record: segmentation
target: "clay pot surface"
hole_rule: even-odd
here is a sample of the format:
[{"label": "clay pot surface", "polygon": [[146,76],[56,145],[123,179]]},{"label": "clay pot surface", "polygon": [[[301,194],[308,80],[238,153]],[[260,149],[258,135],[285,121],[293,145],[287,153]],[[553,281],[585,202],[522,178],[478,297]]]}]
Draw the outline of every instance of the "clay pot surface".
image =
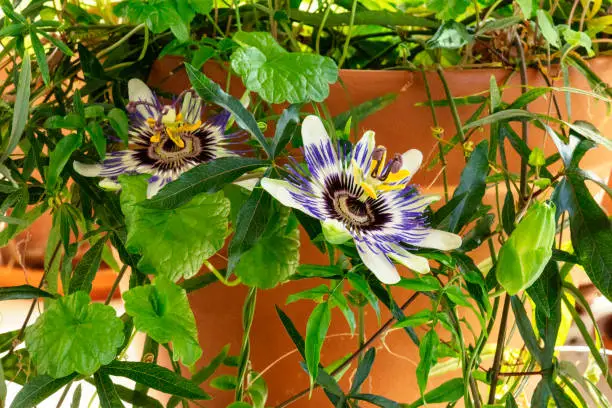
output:
[{"label": "clay pot surface", "polygon": [[[432,119],[428,106],[414,106],[427,100],[422,74],[405,71],[364,71],[342,70],[340,75],[343,85],[334,84],[326,103],[333,116],[361,103],[391,93],[398,94],[395,102],[358,123],[359,133],[370,128],[376,132],[377,143],[385,145],[391,153],[419,148],[426,157],[437,154],[437,143],[432,137]],[[281,307],[291,318],[300,332],[304,335],[307,320],[313,308],[313,303],[304,301],[284,306],[287,295],[321,284],[319,280],[292,281],[274,289],[258,292],[255,320],[251,332],[251,357],[254,371],[266,370],[264,377],[269,387],[268,405],[273,406],[308,386],[308,377],[299,365],[300,358],[296,352],[284,356],[295,349],[277,316],[275,306]],[[190,301],[197,320],[204,357],[199,364],[204,365],[226,344],[231,343],[231,353],[239,353],[242,334],[241,309],[247,289],[242,287],[230,288],[215,284],[190,295]],[[379,394],[400,402],[411,402],[418,398],[415,369],[419,359],[417,348],[400,329],[387,334],[384,343],[378,341],[374,344],[378,351],[372,374],[362,388],[363,392]],[[510,102],[520,95],[519,75],[503,69],[472,69],[468,70],[446,70],[445,75],[454,97],[488,92],[490,76],[494,76],[500,85],[510,76],[503,94],[504,100]],[[342,315],[335,309],[329,335],[322,352],[322,363],[329,364],[357,349],[357,337],[351,335]],[[167,58],[154,65],[149,82],[151,86],[177,94],[190,86],[185,71],[180,69],[181,59]],[[572,95],[572,118],[590,121],[605,135],[612,134],[612,124],[603,104],[584,96]],[[612,163],[610,152],[602,148],[589,151],[581,163],[602,178],[609,178]],[[413,180],[423,188],[431,186],[426,192],[441,194],[443,189],[438,166],[432,170],[420,170]],[[448,177],[451,193],[459,180],[465,161],[462,151],[456,149],[447,156]],[[302,234],[301,263],[324,263],[328,260],[308,240],[306,234]],[[539,146],[548,154],[556,153],[556,148],[542,130],[530,126],[530,147]],[[591,67],[606,83],[612,80],[612,58],[599,58],[590,62]],[[455,126],[448,107],[441,107],[436,109],[440,126],[445,130],[445,140],[455,134]],[[306,397],[290,406],[298,408],[331,405],[321,391],[317,389],[310,400]],[[427,76],[434,100],[445,99],[444,91],[436,72],[428,72]],[[215,398],[208,406],[223,407],[232,401],[233,394],[207,388]],[[226,73],[219,65],[207,64],[203,71],[212,79],[225,85]],[[373,311],[368,307],[366,311],[366,332],[368,338],[380,326]],[[541,98],[529,106],[530,111],[555,115],[549,102]],[[410,314],[431,306],[423,295],[405,311]],[[518,172],[520,159],[509,145],[506,149],[511,169]],[[572,86],[588,90],[588,84],[578,73],[571,71]],[[529,70],[528,81],[531,86],[545,86],[544,81],[535,70]],[[244,93],[244,87],[238,78],[231,79],[231,93],[238,97]],[[458,106],[459,114],[463,123],[475,111],[476,106]],[[430,378],[430,386],[435,386],[461,373]],[[392,289],[399,304],[412,294],[404,290]],[[488,131],[477,130],[471,139],[475,144],[488,137]],[[340,384],[345,388],[356,367],[354,363]],[[565,109],[564,95],[559,93],[558,98],[563,113]],[[220,373],[234,374],[235,370],[221,369]],[[389,313],[383,312],[382,322],[389,318]],[[485,199],[492,203],[493,195]],[[558,80],[554,86],[563,86]],[[417,330],[420,336],[424,330]]]}]

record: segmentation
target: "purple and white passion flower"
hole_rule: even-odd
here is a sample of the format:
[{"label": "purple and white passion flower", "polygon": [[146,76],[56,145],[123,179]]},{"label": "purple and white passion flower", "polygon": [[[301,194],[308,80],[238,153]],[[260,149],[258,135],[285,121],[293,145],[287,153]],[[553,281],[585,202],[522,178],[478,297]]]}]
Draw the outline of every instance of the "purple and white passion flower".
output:
[{"label": "purple and white passion flower", "polygon": [[130,114],[129,143],[128,149],[109,153],[101,163],[95,164],[74,163],[75,170],[84,176],[105,178],[100,185],[107,186],[116,185],[116,178],[122,174],[151,174],[148,184],[147,197],[151,198],[165,185],[179,177],[182,173],[200,164],[208,162],[217,158],[235,155],[229,148],[241,134],[224,134],[231,113],[225,111],[205,121],[202,121],[203,105],[201,98],[192,90],[184,91],[172,105],[163,105],[145,83],[137,79],[131,79],[128,83],[129,102],[126,108]]},{"label": "purple and white passion flower", "polygon": [[451,250],[461,246],[461,237],[448,232],[429,228],[425,211],[429,204],[438,200],[438,196],[422,196],[410,182],[411,178],[421,165],[423,156],[419,150],[410,150],[387,161],[386,149],[375,144],[374,132],[368,130],[353,148],[334,144],[327,133],[320,119],[315,116],[309,116],[302,122],[302,131],[305,161],[309,170],[308,174],[296,165],[288,167],[289,175],[283,180],[264,178],[261,182],[262,187],[284,205],[294,208],[322,221],[324,233],[328,241],[338,244],[352,238],[363,262],[382,283],[395,284],[401,279],[393,261],[404,265],[418,273],[426,273],[430,271],[427,259],[410,252],[405,245],[443,250]]}]

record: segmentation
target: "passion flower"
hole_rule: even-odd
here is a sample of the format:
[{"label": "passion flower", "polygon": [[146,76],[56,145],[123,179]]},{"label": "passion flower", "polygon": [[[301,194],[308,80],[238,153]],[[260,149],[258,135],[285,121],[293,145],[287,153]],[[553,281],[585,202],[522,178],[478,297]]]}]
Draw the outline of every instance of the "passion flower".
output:
[{"label": "passion flower", "polygon": [[225,111],[205,121],[202,121],[203,102],[193,89],[183,92],[172,105],[163,105],[143,82],[137,79],[131,79],[128,83],[129,103],[126,108],[130,115],[129,148],[125,150],[110,152],[105,160],[97,164],[74,163],[75,170],[86,177],[105,177],[101,184],[107,186],[116,184],[117,177],[122,174],[152,174],[148,181],[147,198],[151,198],[166,184],[176,179],[184,172],[200,164],[208,162],[217,158],[235,155],[229,148],[241,134],[225,135],[225,129],[230,116],[229,112]]},{"label": "passion flower", "polygon": [[393,260],[419,273],[428,273],[429,267],[427,259],[411,253],[406,245],[444,250],[455,249],[461,245],[461,239],[458,235],[429,228],[425,210],[429,204],[440,198],[436,196],[422,196],[409,182],[423,160],[419,150],[410,150],[387,161],[387,153],[384,147],[375,145],[374,133],[368,130],[354,147],[333,144],[320,119],[315,116],[309,116],[303,120],[302,129],[305,159],[308,169],[308,174],[296,164],[289,166],[286,180],[264,178],[261,182],[262,187],[283,204],[301,211],[322,221],[326,238],[333,243],[340,243],[352,238],[363,262],[383,283],[396,284],[400,278]]}]

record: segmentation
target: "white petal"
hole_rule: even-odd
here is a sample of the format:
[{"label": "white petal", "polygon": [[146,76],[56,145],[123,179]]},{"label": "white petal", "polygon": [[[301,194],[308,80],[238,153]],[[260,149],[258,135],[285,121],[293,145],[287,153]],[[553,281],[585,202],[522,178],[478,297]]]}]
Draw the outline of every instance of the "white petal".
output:
[{"label": "white petal", "polygon": [[263,178],[261,181],[261,187],[282,204],[287,207],[295,208],[310,215],[312,215],[291,195],[291,191],[297,190],[289,183],[287,181],[267,178]]},{"label": "white petal", "polygon": [[232,184],[237,185],[247,190],[252,191],[255,187],[259,180],[260,179],[254,178],[249,178],[251,179],[238,180],[233,182]]},{"label": "white petal", "polygon": [[366,131],[356,145],[353,151],[353,155],[352,159],[356,162],[358,166],[366,171],[367,169],[365,166],[369,164],[370,157],[375,147],[375,133],[372,131]]},{"label": "white petal", "polygon": [[323,143],[330,143],[330,138],[320,118],[313,115],[309,115],[303,120],[302,125],[302,130],[301,130],[303,141],[304,147],[311,145],[319,146]]},{"label": "white petal", "polygon": [[400,248],[399,248],[396,253],[388,253],[389,257],[395,261],[420,274],[430,273],[430,269],[429,264],[426,258],[419,256],[413,254]]},{"label": "white petal", "polygon": [[164,105],[164,110],[167,112],[163,115],[162,119],[162,123],[174,123],[176,120],[176,112],[173,106],[168,105]]},{"label": "white petal", "polygon": [[86,177],[98,177],[103,169],[102,165],[98,164],[85,164],[74,160],[73,165],[74,170],[80,174]]},{"label": "white petal", "polygon": [[432,229],[428,231],[427,236],[420,242],[415,245],[422,247],[443,250],[450,250],[455,249],[461,246],[462,240],[460,236],[449,232],[438,230]]},{"label": "white petal", "polygon": [[[128,85],[128,94],[130,102],[145,102],[154,105],[156,104],[156,100],[153,93],[147,85],[139,79],[134,78],[129,80]],[[141,105],[137,107],[137,111],[142,114],[146,118],[151,117],[151,109]]]},{"label": "white petal", "polygon": [[365,245],[361,245],[357,244],[357,249],[361,258],[364,263],[382,283],[389,284],[394,284],[400,281],[400,276],[392,262],[388,259],[386,255],[382,253],[375,253]]},{"label": "white petal", "polygon": [[201,98],[193,92],[186,92],[181,103],[181,113],[184,121],[188,123],[195,123],[199,120],[201,116],[202,102]]},{"label": "white petal", "polygon": [[411,149],[402,154],[402,170],[408,170],[410,173],[410,178],[417,172],[420,167],[422,163],[423,158],[423,154],[419,150],[415,149]]},{"label": "white petal", "polygon": [[155,175],[149,180],[147,190],[147,199],[149,199],[156,195],[160,190],[166,183],[164,178],[160,176]]},{"label": "white petal", "polygon": [[352,236],[344,224],[337,220],[333,219],[330,219],[323,221],[322,226],[323,233],[326,240],[330,243],[335,245],[339,245],[344,243],[352,239]]}]

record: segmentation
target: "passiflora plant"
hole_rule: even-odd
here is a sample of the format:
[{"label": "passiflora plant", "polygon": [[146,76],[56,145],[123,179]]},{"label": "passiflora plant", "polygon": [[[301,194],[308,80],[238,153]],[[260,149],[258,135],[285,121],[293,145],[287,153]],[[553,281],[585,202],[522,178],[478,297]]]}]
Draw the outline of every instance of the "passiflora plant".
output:
[{"label": "passiflora plant", "polygon": [[[605,182],[580,167],[589,149],[611,149],[612,141],[580,117],[568,122],[558,101],[563,95],[569,112],[573,93],[609,106],[612,92],[583,59],[606,45],[611,23],[600,5],[559,4],[545,10],[523,2],[460,2],[453,8],[437,1],[414,4],[414,16],[393,2],[336,2],[315,12],[300,9],[301,2],[236,2],[231,8],[203,0],[127,0],[95,10],[77,2],[57,4],[37,0],[20,6],[4,0],[0,32],[2,74],[0,181],[0,246],[8,246],[42,216],[51,215],[42,276],[26,285],[0,287],[2,314],[17,299],[32,299],[21,327],[0,334],[0,406],[34,407],[59,392],[59,403],[86,406],[85,389],[104,407],[204,404],[221,407],[202,386],[233,393],[232,408],[270,407],[265,373],[252,362],[250,338],[259,295],[294,280],[310,283],[285,299],[314,304],[303,328],[278,305],[277,316],[286,330],[268,336],[290,336],[311,382],[278,406],[285,407],[321,387],[331,406],[417,407],[437,403],[470,407],[561,406],[610,406],[596,382],[612,385],[598,330],[590,334],[574,305],[591,310],[569,274],[581,267],[604,296],[612,299],[612,227],[587,182],[612,195]],[[393,97],[376,98],[333,117],[324,103],[344,64],[353,68],[399,66],[423,77],[428,96],[421,109],[431,113],[432,134],[417,135],[405,130],[403,151],[392,152],[375,142],[375,129],[362,129],[360,121],[392,102]],[[245,286],[242,343],[216,351],[199,341],[198,332],[216,328],[197,326],[188,296],[203,296],[216,285]],[[365,388],[379,346],[391,330],[401,331],[419,353],[413,380],[401,386],[413,390],[413,400],[399,402]],[[520,72],[522,94],[510,102],[494,77],[486,94],[452,96],[444,68],[462,61],[508,66]],[[186,72],[190,85],[176,93],[146,85],[153,62],[170,54],[183,58],[174,73]],[[355,340],[344,358],[332,363],[321,359],[335,308],[340,311]],[[573,320],[588,348],[589,369],[585,374],[558,355]],[[442,197],[412,182],[420,166],[438,167],[445,186]],[[103,263],[117,272],[104,303],[92,300],[96,278]],[[565,87],[529,87],[527,69],[531,65],[549,82],[553,63],[558,65]],[[456,189],[447,184],[446,156],[458,149],[466,160]],[[440,151],[426,160],[410,142],[433,135]],[[311,241],[329,261],[323,264],[300,258],[300,242]],[[549,156],[527,137],[531,128],[545,133],[558,152]],[[226,83],[216,83],[200,70],[207,61],[228,72]],[[425,68],[436,71],[446,98],[433,100]],[[527,105],[546,96],[558,115],[531,113]],[[137,332],[146,337],[139,362],[125,357]],[[586,78],[591,90],[570,88],[569,66]],[[363,320],[366,308],[378,315],[378,328],[367,338]],[[455,129],[440,128],[436,108],[451,111]],[[457,105],[478,105],[470,119],[461,120]],[[247,91],[235,98],[231,75],[239,77]],[[520,156],[520,169],[508,166],[508,149]],[[408,312],[416,298],[429,299],[429,307]],[[450,378],[434,388],[429,378],[444,373]],[[516,327],[521,339],[519,348],[507,342]],[[157,358],[163,348],[171,358],[167,367]],[[495,192],[494,207],[485,200],[486,190]],[[158,401],[150,389],[169,395]],[[519,134],[510,123],[523,123]],[[217,373],[225,365],[233,374]],[[136,382],[128,387],[118,377]]]}]

